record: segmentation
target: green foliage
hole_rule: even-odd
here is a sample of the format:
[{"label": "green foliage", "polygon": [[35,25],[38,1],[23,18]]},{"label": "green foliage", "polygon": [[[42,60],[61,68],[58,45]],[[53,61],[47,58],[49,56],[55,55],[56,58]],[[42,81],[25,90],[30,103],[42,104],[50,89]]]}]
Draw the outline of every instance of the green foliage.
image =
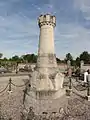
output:
[{"label": "green foliage", "polygon": [[58,57],[57,59],[56,57],[57,63],[61,63],[61,61]]},{"label": "green foliage", "polygon": [[2,58],[3,54],[1,52],[0,54],[0,58]]},{"label": "green foliage", "polygon": [[84,52],[80,54],[80,61],[83,60],[85,64],[86,62],[86,64],[90,63],[90,54],[86,51],[84,51]]},{"label": "green foliage", "polygon": [[27,55],[22,55],[21,57],[23,60],[24,61],[31,63],[36,63],[37,59],[37,56],[33,54],[25,54]]},{"label": "green foliage", "polygon": [[73,57],[72,57],[71,53],[67,53],[65,59],[65,63],[67,63],[68,59],[71,63],[71,65],[74,65]]},{"label": "green foliage", "polygon": [[71,54],[69,53],[67,54],[66,55],[66,61],[70,60],[71,62],[73,59],[73,58]]},{"label": "green foliage", "polygon": [[4,56],[3,61],[7,61],[9,60],[5,57]]},{"label": "green foliage", "polygon": [[19,56],[16,55],[12,57],[11,60],[14,61],[18,62],[19,60]]},{"label": "green foliage", "polygon": [[[0,66],[3,66],[1,65],[6,66],[4,65],[10,66],[15,65],[17,63],[23,63],[21,62],[26,63],[26,62],[31,63],[36,63],[37,61],[37,55],[33,54],[26,54],[24,55],[23,55],[19,57],[18,55],[14,55],[14,56],[8,59],[5,57],[2,59],[0,59]],[[80,61],[83,60],[85,64],[90,64],[90,54],[86,51],[82,52],[76,59],[77,60],[74,60],[71,54],[72,53],[67,53],[64,60],[59,60],[61,59],[57,58],[56,57],[57,63],[67,63],[68,59],[69,60],[71,61],[71,65],[75,66],[77,66],[75,67],[80,66]],[[2,58],[3,54],[1,52],[0,54],[0,58]]]},{"label": "green foliage", "polygon": [[80,66],[80,59],[81,58],[77,57],[75,62],[76,64],[76,66]]}]

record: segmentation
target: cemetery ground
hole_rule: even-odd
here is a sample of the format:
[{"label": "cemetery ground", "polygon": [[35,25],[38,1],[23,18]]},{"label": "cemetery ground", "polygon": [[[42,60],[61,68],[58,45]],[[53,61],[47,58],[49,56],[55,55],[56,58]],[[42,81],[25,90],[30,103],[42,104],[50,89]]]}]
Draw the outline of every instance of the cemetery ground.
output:
[{"label": "cemetery ground", "polygon": [[[82,86],[81,82],[79,82],[72,78],[72,91],[70,95],[71,96],[67,96],[66,94],[59,98],[55,100],[51,100],[49,103],[47,99],[47,104],[48,106],[52,105],[54,109],[46,110],[47,111],[42,111],[42,108],[40,107],[42,103],[37,104],[36,105],[35,101],[31,101],[30,110],[25,112],[23,109],[24,108],[23,101],[23,97],[24,93],[23,91],[25,88],[25,82],[22,80],[28,79],[28,77],[27,75],[22,77],[20,76],[19,76],[14,79],[12,77],[12,83],[15,83],[11,87],[12,92],[8,92],[9,87],[4,91],[2,91],[7,85],[8,82],[10,77],[7,78],[9,79],[6,79],[7,77],[5,79],[2,77],[0,77],[0,113],[0,120],[36,120],[89,120],[90,118],[90,101],[87,101],[85,97],[87,94],[87,88],[84,86]],[[68,89],[69,84],[69,80],[66,78],[65,77],[64,88],[67,89]],[[35,108],[32,108],[32,104],[35,104],[35,105],[37,109],[37,106],[40,111],[40,114],[36,114],[35,109]],[[44,104],[43,107],[45,107]],[[17,86],[14,86],[15,85]]]}]

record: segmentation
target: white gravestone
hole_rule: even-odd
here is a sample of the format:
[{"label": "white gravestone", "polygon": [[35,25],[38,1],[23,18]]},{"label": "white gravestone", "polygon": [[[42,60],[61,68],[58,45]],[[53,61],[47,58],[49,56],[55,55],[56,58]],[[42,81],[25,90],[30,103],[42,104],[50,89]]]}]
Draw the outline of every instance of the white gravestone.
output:
[{"label": "white gravestone", "polygon": [[84,71],[84,82],[87,82],[88,74],[87,70],[85,73]]}]

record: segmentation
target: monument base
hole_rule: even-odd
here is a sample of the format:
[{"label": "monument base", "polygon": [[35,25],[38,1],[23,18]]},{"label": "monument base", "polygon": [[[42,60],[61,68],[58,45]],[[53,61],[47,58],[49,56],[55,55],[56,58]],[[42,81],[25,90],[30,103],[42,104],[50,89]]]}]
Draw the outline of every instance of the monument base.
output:
[{"label": "monument base", "polygon": [[[53,102],[56,101],[64,95],[65,95],[65,89],[63,88],[64,76],[62,73],[60,73],[57,67],[53,68],[54,67],[50,68],[46,67],[41,68],[43,67],[38,68],[38,66],[32,74],[32,76],[30,80],[31,86],[31,90],[27,92],[27,94],[25,100],[25,107],[27,110],[28,111],[30,106],[32,106],[37,114],[43,111],[46,111],[54,109],[56,107],[56,105],[53,106]],[[54,103],[55,104],[56,104],[56,102]],[[58,102],[60,102],[59,100]],[[57,104],[57,108],[58,106]]]},{"label": "monument base", "polygon": [[36,91],[36,99],[40,99],[40,100],[44,99],[48,100],[46,99],[56,99],[60,97],[65,94],[65,90],[63,88],[61,89],[57,90],[59,91],[52,90],[54,91]]},{"label": "monument base", "polygon": [[[63,74],[58,71],[54,71],[53,74],[51,71],[51,74],[48,74],[48,71],[43,73],[39,72],[41,71],[35,70],[32,74],[32,76],[30,82],[33,89],[33,87],[36,88],[36,91],[57,91],[62,88],[63,88],[64,76]],[[46,68],[45,68],[46,70],[48,69]]]},{"label": "monument base", "polygon": [[58,111],[59,108],[58,107],[60,106],[60,102],[62,102],[60,98],[62,98],[65,94],[65,89],[61,89],[57,91],[47,91],[49,92],[45,91],[35,91],[37,92],[33,91],[30,91],[28,95],[26,97],[25,103],[24,103],[26,111],[28,111],[30,106],[32,106],[33,107],[36,114],[39,114],[43,112],[44,111],[51,111],[55,109],[55,111]]}]

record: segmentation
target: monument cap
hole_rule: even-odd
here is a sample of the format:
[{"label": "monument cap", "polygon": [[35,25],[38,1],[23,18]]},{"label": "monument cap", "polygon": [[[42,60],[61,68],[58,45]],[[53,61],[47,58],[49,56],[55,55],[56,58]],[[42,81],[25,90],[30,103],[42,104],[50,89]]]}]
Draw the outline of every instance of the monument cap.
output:
[{"label": "monument cap", "polygon": [[52,15],[47,13],[48,14],[40,15],[38,19],[38,23],[39,27],[40,27],[44,25],[52,25],[54,28],[56,25],[56,17]]}]

